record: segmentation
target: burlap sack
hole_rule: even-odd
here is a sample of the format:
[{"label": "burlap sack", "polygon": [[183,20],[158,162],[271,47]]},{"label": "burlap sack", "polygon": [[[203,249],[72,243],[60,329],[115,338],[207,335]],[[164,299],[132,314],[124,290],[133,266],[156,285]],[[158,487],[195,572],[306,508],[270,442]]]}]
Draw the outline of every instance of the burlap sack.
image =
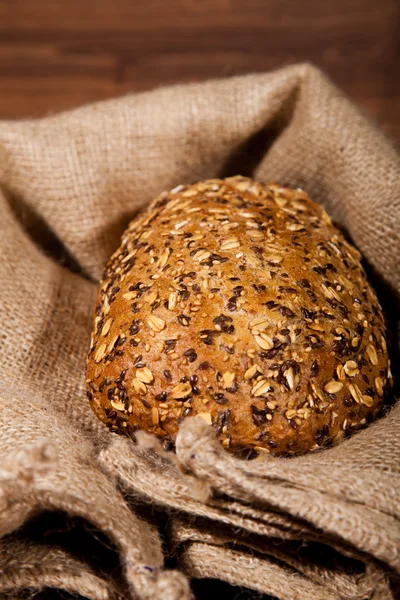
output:
[{"label": "burlap sack", "polygon": [[[0,122],[0,301],[1,305],[0,460],[0,597],[19,598],[52,587],[90,599],[132,598],[178,600],[190,598],[189,579],[210,577],[286,599],[394,599],[400,588],[400,406],[396,406],[377,423],[332,449],[292,459],[275,459],[265,456],[249,462],[232,457],[215,441],[212,430],[200,421],[188,418],[179,431],[176,454],[167,453],[145,433],[134,442],[111,434],[94,418],[86,402],[84,372],[96,283],[127,222],[161,190],[205,178],[241,174],[301,187],[324,206],[363,252],[395,333],[398,326],[400,283],[400,162],[389,142],[315,68],[301,64],[272,73],[169,88],[107,102],[36,121]],[[69,532],[68,544],[53,519],[78,519],[95,546],[84,553],[78,528]],[[102,544],[117,560],[100,560]]]}]

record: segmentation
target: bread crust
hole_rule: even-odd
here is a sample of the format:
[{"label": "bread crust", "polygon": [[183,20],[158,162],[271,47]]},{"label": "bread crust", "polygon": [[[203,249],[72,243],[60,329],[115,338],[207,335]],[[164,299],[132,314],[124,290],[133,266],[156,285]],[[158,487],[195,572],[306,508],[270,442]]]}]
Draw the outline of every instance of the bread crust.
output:
[{"label": "bread crust", "polygon": [[211,180],[177,188],[156,198],[147,210],[129,224],[121,244],[108,263],[98,293],[93,332],[87,366],[88,397],[95,413],[112,431],[130,433],[139,428],[174,441],[181,421],[188,415],[198,415],[213,425],[222,444],[229,449],[247,447],[276,454],[292,454],[320,448],[365,425],[377,414],[390,381],[390,367],[385,340],[385,325],[380,305],[360,263],[361,256],[334,225],[322,207],[312,202],[304,191],[285,188],[273,183],[263,184],[240,176],[221,180]]}]

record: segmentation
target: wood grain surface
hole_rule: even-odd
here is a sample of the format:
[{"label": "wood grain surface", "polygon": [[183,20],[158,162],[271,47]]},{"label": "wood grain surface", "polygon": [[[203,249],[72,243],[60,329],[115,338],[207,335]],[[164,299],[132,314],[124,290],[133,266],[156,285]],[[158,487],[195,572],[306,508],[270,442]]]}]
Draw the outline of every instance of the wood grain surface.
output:
[{"label": "wood grain surface", "polygon": [[298,61],[310,61],[324,69],[339,86],[398,143],[400,139],[400,75],[399,60],[400,2],[396,0],[0,0],[0,118],[20,118],[52,113],[87,102],[179,81],[187,81],[271,69]]}]

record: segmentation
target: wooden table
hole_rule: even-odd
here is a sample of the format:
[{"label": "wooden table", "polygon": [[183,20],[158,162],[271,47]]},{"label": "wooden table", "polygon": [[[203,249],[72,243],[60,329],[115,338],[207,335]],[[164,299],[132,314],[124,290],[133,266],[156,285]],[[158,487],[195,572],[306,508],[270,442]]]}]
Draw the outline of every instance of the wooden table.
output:
[{"label": "wooden table", "polygon": [[400,79],[399,56],[400,4],[399,0],[0,0],[0,118],[17,118],[47,114],[88,102],[173,82],[225,76],[252,71],[261,71],[304,60],[317,64],[398,143],[400,139]]},{"label": "wooden table", "polygon": [[400,139],[400,77],[399,58],[400,2],[396,0],[0,0],[0,118],[17,118],[47,114],[88,102],[173,82],[225,76],[252,71],[262,71],[299,61],[311,61],[326,71],[339,86],[398,143]]}]

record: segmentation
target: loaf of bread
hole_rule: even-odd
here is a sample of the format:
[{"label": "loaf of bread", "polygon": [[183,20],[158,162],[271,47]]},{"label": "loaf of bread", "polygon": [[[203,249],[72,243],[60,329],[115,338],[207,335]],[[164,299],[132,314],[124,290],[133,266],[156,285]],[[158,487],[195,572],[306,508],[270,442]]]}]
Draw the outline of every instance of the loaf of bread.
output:
[{"label": "loaf of bread", "polygon": [[314,204],[303,190],[284,188],[276,184],[263,184],[241,176],[220,180],[215,179],[188,186],[180,186],[156,198],[148,209],[130,223],[120,246],[106,265],[98,296],[87,368],[88,397],[95,414],[114,432],[131,433],[140,428],[172,442],[184,417],[198,415],[213,427],[226,449],[248,448],[278,454],[292,454],[320,448],[367,424],[378,413],[391,379],[382,310],[361,266],[359,252],[349,244],[321,206]]}]

